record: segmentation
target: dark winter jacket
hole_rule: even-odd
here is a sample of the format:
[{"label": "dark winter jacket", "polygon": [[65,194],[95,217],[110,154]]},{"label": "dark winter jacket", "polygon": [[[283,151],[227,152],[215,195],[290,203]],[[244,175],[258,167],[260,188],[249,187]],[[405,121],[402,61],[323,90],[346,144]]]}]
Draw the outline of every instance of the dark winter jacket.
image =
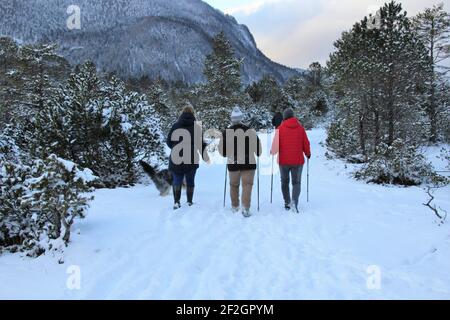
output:
[{"label": "dark winter jacket", "polygon": [[272,124],[275,129],[278,129],[281,124],[282,124],[283,120],[283,114],[280,112],[276,112],[278,113],[275,113],[272,120]]},{"label": "dark winter jacket", "polygon": [[[190,113],[183,113],[177,122],[172,126],[167,139],[167,145],[172,150],[169,165],[169,170],[178,174],[184,174],[199,168],[199,163],[204,154],[207,156],[205,149],[207,146],[203,139],[203,135],[201,127],[196,122],[195,116]],[[183,159],[184,154],[183,150],[190,150],[190,155],[189,159]],[[183,139],[186,134],[187,140]],[[205,161],[210,160],[206,158]]]},{"label": "dark winter jacket", "polygon": [[[219,145],[219,153],[224,157],[228,157],[228,169],[230,172],[251,170],[256,170],[257,164],[255,154],[259,157],[262,153],[262,148],[260,140],[255,130],[248,127],[242,124],[238,124],[230,127],[222,133]],[[234,137],[234,142],[228,142],[227,136],[229,138]],[[242,152],[239,152],[239,147],[242,146]],[[237,139],[241,133],[241,139]]]},{"label": "dark winter jacket", "polygon": [[304,165],[305,161],[304,154],[309,158],[311,157],[310,143],[305,130],[298,120],[295,117],[285,120],[276,132],[272,145],[271,155],[279,154],[278,161],[280,165]]}]

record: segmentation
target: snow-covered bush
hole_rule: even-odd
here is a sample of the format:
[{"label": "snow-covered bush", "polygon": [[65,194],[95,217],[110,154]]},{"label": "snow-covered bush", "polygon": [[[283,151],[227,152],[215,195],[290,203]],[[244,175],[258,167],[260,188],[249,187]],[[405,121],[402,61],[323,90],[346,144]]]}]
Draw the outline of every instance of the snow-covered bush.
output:
[{"label": "snow-covered bush", "polygon": [[100,187],[113,187],[135,183],[139,177],[138,161],[144,159],[156,165],[163,163],[165,158],[160,120],[153,107],[147,101],[145,96],[126,90],[124,83],[113,76],[108,82],[100,80],[97,75],[95,65],[89,62],[78,68],[78,72],[72,74],[66,86],[60,90],[38,115],[36,123],[38,142],[38,158],[44,158],[51,154],[73,161],[83,167],[91,169],[99,178],[98,182]]},{"label": "snow-covered bush", "polygon": [[76,217],[84,218],[88,203],[93,198],[87,194],[94,190],[88,184],[96,179],[90,169],[80,169],[75,163],[59,158],[55,155],[51,155],[45,160],[36,161],[32,171],[33,178],[29,179],[30,188],[32,192],[26,201],[30,201],[31,207],[38,208],[40,216],[51,222],[51,226],[49,230],[49,235],[51,239],[57,239],[61,237],[66,244],[70,238],[70,228]]},{"label": "snow-covered bush", "polygon": [[302,125],[306,130],[310,130],[314,128],[318,123],[320,118],[317,114],[310,110],[308,106],[305,104],[300,104],[293,110],[295,110],[295,114],[298,118]]},{"label": "snow-covered bush", "polygon": [[178,111],[176,107],[170,103],[168,93],[165,89],[163,85],[163,81],[161,79],[157,79],[150,87],[146,94],[148,100],[152,105],[154,109],[158,115],[161,121],[161,127],[163,132],[165,136],[169,133],[174,120],[178,118]]},{"label": "snow-covered bush", "polygon": [[449,170],[450,170],[450,149],[446,148],[442,148],[440,152],[440,154],[439,158],[446,162],[446,169]]},{"label": "snow-covered bush", "polygon": [[7,248],[12,251],[17,251],[24,247],[27,239],[36,238],[34,229],[31,222],[31,210],[29,206],[23,202],[23,199],[29,195],[30,191],[27,184],[27,180],[31,177],[31,168],[27,166],[17,164],[7,161],[2,161],[0,165],[0,253],[3,248]]},{"label": "snow-covered bush", "polygon": [[22,198],[29,192],[24,183],[30,176],[30,167],[22,164],[20,153],[21,153],[14,140],[3,131],[0,134],[0,249],[6,246],[10,247],[21,243],[21,238],[20,233],[24,234],[28,232],[23,226],[24,221],[22,212],[29,211],[22,205]]},{"label": "snow-covered bush", "polygon": [[0,132],[0,164],[7,162],[5,161],[20,162],[20,151],[14,140],[10,136],[6,134],[5,130],[4,130]]},{"label": "snow-covered bush", "polygon": [[393,184],[409,186],[438,181],[443,179],[434,172],[431,164],[427,162],[424,156],[418,152],[415,146],[406,144],[403,140],[398,139],[390,146],[382,142],[377,148],[376,152],[362,168],[354,174],[356,178],[370,182],[381,184]]},{"label": "snow-covered bush", "polygon": [[70,230],[75,218],[83,218],[89,203],[92,198],[89,194],[92,190],[89,185],[95,178],[89,169],[80,169],[78,165],[51,155],[45,160],[36,160],[30,165],[18,164],[8,161],[2,163],[0,167],[0,249],[6,249],[14,252],[21,251],[25,252],[30,256],[37,256],[49,250],[61,250],[63,245],[67,245],[70,239]]},{"label": "snow-covered bush", "polygon": [[153,164],[159,166],[163,166],[166,160],[164,150],[164,136],[159,115],[155,110],[153,106],[148,103],[144,95],[133,92],[126,91],[124,83],[117,78],[113,78],[103,88],[104,97],[100,102],[99,107],[102,111],[102,126],[101,130],[104,134],[105,139],[102,158],[104,161],[101,172],[102,178],[110,180],[112,185],[116,185],[134,183],[138,178],[138,161],[144,159]]},{"label": "snow-covered bush", "polygon": [[272,127],[271,120],[272,116],[268,109],[264,106],[250,104],[245,110],[245,118],[244,122],[250,127],[258,131],[264,129],[268,129]]},{"label": "snow-covered bush", "polygon": [[326,144],[329,150],[337,156],[337,157],[350,160],[359,159],[360,157],[355,154],[355,150],[358,150],[358,142],[356,138],[356,134],[353,131],[352,127],[347,125],[345,120],[340,119],[333,122],[328,129],[328,133],[326,141]]},{"label": "snow-covered bush", "polygon": [[450,108],[447,108],[447,114],[443,115],[441,119],[441,125],[440,125],[443,137],[443,141],[450,144],[450,124],[449,126],[450,120]]}]

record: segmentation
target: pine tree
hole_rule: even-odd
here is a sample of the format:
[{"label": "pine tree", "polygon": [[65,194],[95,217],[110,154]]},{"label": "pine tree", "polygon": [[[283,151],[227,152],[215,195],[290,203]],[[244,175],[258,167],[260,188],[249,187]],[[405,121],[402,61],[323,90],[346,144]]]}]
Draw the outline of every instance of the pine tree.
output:
[{"label": "pine tree", "polygon": [[300,75],[296,75],[292,77],[285,83],[284,87],[286,92],[286,94],[292,99],[290,100],[294,101],[296,105],[304,99],[304,93],[306,90],[306,85],[304,77]]},{"label": "pine tree", "polygon": [[304,76],[305,80],[305,86],[304,97],[307,107],[314,116],[319,117],[325,115],[328,111],[328,107],[329,103],[328,98],[328,94],[325,88],[325,72],[323,68],[319,62],[313,62],[309,67],[308,72],[306,72]]},{"label": "pine tree", "polygon": [[89,169],[81,169],[75,164],[52,155],[46,160],[34,160],[28,164],[5,161],[0,164],[0,250],[5,249],[13,252],[24,251],[30,256],[37,256],[49,250],[61,250],[69,243],[71,227],[75,218],[83,218],[92,198],[89,194],[93,191],[89,185],[95,178]]},{"label": "pine tree", "polygon": [[31,144],[34,139],[34,123],[36,114],[44,107],[48,100],[52,98],[57,89],[65,80],[68,74],[70,68],[67,61],[56,53],[57,46],[49,44],[41,44],[21,46],[13,40],[9,38],[0,38],[0,58],[1,62],[0,81],[0,123],[7,124],[11,124],[15,129],[15,138],[16,142],[21,148],[26,149]]},{"label": "pine tree", "polygon": [[53,44],[38,44],[34,45],[26,45],[21,48],[21,59],[23,63],[23,71],[26,76],[25,83],[25,87],[21,89],[29,94],[27,101],[23,102],[36,109],[41,110],[46,102],[54,93],[59,84],[59,80],[66,78],[70,67],[66,59],[65,59],[56,53],[57,46]]},{"label": "pine tree", "polygon": [[11,114],[14,110],[15,102],[17,100],[23,100],[18,97],[22,95],[20,89],[23,85],[23,80],[19,70],[20,62],[19,51],[20,49],[18,44],[13,39],[6,37],[0,37],[0,124],[5,124],[11,122]]},{"label": "pine tree", "polygon": [[41,224],[38,229],[46,232],[50,240],[61,239],[66,246],[69,241],[71,228],[76,218],[84,218],[89,202],[94,198],[88,195],[94,190],[88,185],[96,179],[96,178],[89,169],[82,169],[74,163],[57,157],[56,155],[52,155],[43,161],[35,161],[32,171],[33,178],[29,179],[29,187],[32,191],[29,196],[24,199],[32,208],[39,208],[38,216],[35,221]]},{"label": "pine tree", "polygon": [[252,98],[253,103],[264,105],[270,112],[283,112],[285,109],[293,107],[290,100],[283,87],[279,85],[275,78],[269,75],[265,75],[261,80],[250,85],[246,90],[247,94]]},{"label": "pine tree", "polygon": [[272,114],[265,104],[261,104],[251,103],[247,103],[245,109],[244,109],[246,117],[245,115],[244,123],[250,127],[258,131],[264,129],[271,129],[272,127],[271,121],[272,117]]},{"label": "pine tree", "polygon": [[147,94],[148,100],[152,105],[161,120],[161,126],[165,135],[168,134],[172,123],[177,117],[177,110],[170,103],[166,91],[164,87],[161,79],[157,79],[151,86]]},{"label": "pine tree", "polygon": [[419,153],[414,145],[407,145],[402,139],[396,139],[392,145],[381,143],[377,148],[376,154],[372,157],[368,163],[355,173],[356,178],[379,184],[395,184],[408,186],[415,185],[419,185],[423,183],[438,182],[446,182],[445,178],[440,176],[435,173],[431,164],[426,160],[425,156]]},{"label": "pine tree", "polygon": [[213,50],[211,54],[206,57],[204,71],[207,81],[203,88],[200,114],[202,120],[207,128],[222,129],[226,128],[229,122],[229,116],[232,109],[235,105],[241,105],[243,102],[243,95],[241,82],[240,61],[235,57],[233,48],[223,32],[222,32],[213,37]]},{"label": "pine tree", "polygon": [[423,80],[429,70],[425,47],[412,30],[411,21],[402,10],[401,5],[392,1],[380,9],[380,28],[371,28],[368,24],[368,18],[354,25],[350,32],[344,32],[341,38],[335,44],[337,51],[331,55],[328,67],[335,80],[335,87],[344,94],[343,98],[340,103],[339,117],[347,119],[346,123],[353,126],[358,134],[359,148],[354,153],[361,154],[366,158],[376,151],[379,144],[384,142],[390,145],[399,138],[412,143],[417,143],[424,138],[416,128],[423,127],[422,103],[425,96],[424,91]]},{"label": "pine tree", "polygon": [[[31,177],[31,167],[12,161],[6,161],[2,160],[0,164],[0,252],[5,248],[13,252],[21,250],[24,243],[27,239],[33,239],[34,228],[31,227],[31,209],[29,205],[24,203],[23,199],[31,193],[25,182]],[[0,140],[0,144],[4,145],[4,141]]]},{"label": "pine tree", "polygon": [[428,51],[429,62],[431,66],[431,71],[428,77],[428,88],[429,96],[426,106],[426,110],[430,126],[430,133],[429,140],[434,143],[438,140],[439,119],[444,111],[444,107],[446,97],[440,94],[439,86],[445,85],[447,81],[443,76],[448,72],[449,68],[441,63],[450,57],[450,46],[449,42],[450,36],[450,16],[444,9],[443,4],[439,4],[427,9],[423,12],[418,14],[414,19],[414,23],[415,31],[427,47]]},{"label": "pine tree", "polygon": [[[425,81],[430,72],[430,67],[426,47],[413,29],[411,20],[402,9],[401,5],[392,1],[381,8],[378,15],[379,22],[375,28],[369,23],[372,17],[366,17],[360,22],[355,24],[351,31],[343,33],[342,37],[335,43],[336,51],[331,55],[328,68],[333,76],[335,89],[341,96],[335,121],[329,129],[327,143],[329,149],[336,155],[349,159],[369,163],[366,167],[359,171],[358,177],[383,183],[399,183],[406,184],[424,182],[426,177],[419,178],[420,175],[429,175],[429,170],[415,149],[426,140],[428,130],[423,105],[427,97]],[[397,165],[403,161],[405,165],[413,162],[411,158],[416,158],[418,165],[411,170],[402,171]],[[356,140],[347,136],[357,136]]]},{"label": "pine tree", "polygon": [[312,128],[322,122],[327,120],[328,114],[334,103],[330,87],[330,81],[325,70],[320,63],[314,62],[309,66],[308,70],[304,71],[301,75],[295,76],[288,80],[284,87],[284,89],[289,99],[296,110],[299,117],[303,125],[307,128]]},{"label": "pine tree", "polygon": [[438,126],[442,135],[443,139],[446,143],[450,143],[450,125],[449,127],[450,119],[450,84],[448,81],[444,81],[439,84],[438,89],[438,96],[440,96],[442,112],[441,111],[440,116],[438,122]]},{"label": "pine tree", "polygon": [[112,78],[105,87],[103,91],[106,96],[107,103],[103,103],[103,128],[107,130],[106,137],[111,147],[106,149],[115,150],[117,152],[116,160],[111,159],[112,162],[117,161],[117,168],[113,165],[112,170],[117,173],[118,168],[123,167],[123,173],[126,177],[126,183],[135,183],[139,176],[138,173],[137,163],[141,160],[145,159],[150,163],[157,166],[164,166],[166,161],[164,150],[164,136],[161,124],[161,120],[153,105],[149,104],[145,96],[137,93],[127,91],[123,82],[116,78]]},{"label": "pine tree", "polygon": [[323,69],[320,63],[318,62],[313,62],[309,67],[308,71],[305,75],[305,77],[311,85],[311,86],[315,88],[320,87],[322,86],[323,76]]},{"label": "pine tree", "polygon": [[92,169],[102,185],[110,187],[132,184],[139,178],[138,161],[145,158],[153,164],[160,165],[165,162],[163,143],[163,136],[160,124],[160,119],[154,109],[147,101],[145,96],[126,90],[125,85],[122,81],[112,76],[107,83],[97,77],[95,65],[88,62],[78,68],[78,72],[72,74],[66,85],[47,105],[37,117],[38,140],[36,153],[41,159],[55,153],[59,157],[70,160],[86,168]]},{"label": "pine tree", "polygon": [[73,73],[67,81],[67,85],[57,92],[42,111],[38,114],[36,123],[39,143],[37,144],[38,148],[35,152],[40,158],[44,158],[54,153],[62,158],[69,159],[85,167],[89,167],[94,163],[100,149],[99,138],[103,136],[100,131],[102,118],[101,110],[98,107],[101,96],[101,82],[97,77],[95,65],[90,61],[77,68],[78,72]]}]

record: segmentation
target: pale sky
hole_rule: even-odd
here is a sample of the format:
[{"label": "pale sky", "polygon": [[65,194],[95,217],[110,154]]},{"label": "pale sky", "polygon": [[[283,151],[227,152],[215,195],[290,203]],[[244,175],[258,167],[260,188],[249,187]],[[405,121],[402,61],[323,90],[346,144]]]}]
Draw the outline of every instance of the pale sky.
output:
[{"label": "pale sky", "polygon": [[[374,12],[388,0],[204,0],[212,6],[232,15],[241,23],[247,25],[254,36],[259,48],[269,57],[275,61],[289,66],[305,68],[313,61],[325,62],[333,48],[333,42],[339,38],[342,31],[350,29],[353,24],[361,19],[370,12]],[[411,17],[426,8],[438,3],[444,3],[446,10],[450,10],[450,0],[405,0],[399,1]]]}]

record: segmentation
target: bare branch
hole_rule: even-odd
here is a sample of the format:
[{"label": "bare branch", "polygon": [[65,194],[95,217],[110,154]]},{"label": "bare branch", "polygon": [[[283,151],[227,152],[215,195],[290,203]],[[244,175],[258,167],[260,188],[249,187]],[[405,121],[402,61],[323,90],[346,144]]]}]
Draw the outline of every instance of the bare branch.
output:
[{"label": "bare branch", "polygon": [[428,202],[423,204],[423,205],[427,207],[434,212],[434,213],[441,221],[441,223],[444,223],[447,217],[447,212],[444,210],[440,208],[436,207],[436,205],[432,205],[432,201],[433,202],[435,198],[432,191],[434,189],[440,188],[438,187],[434,187],[428,186],[426,192],[428,194],[429,198]]}]

